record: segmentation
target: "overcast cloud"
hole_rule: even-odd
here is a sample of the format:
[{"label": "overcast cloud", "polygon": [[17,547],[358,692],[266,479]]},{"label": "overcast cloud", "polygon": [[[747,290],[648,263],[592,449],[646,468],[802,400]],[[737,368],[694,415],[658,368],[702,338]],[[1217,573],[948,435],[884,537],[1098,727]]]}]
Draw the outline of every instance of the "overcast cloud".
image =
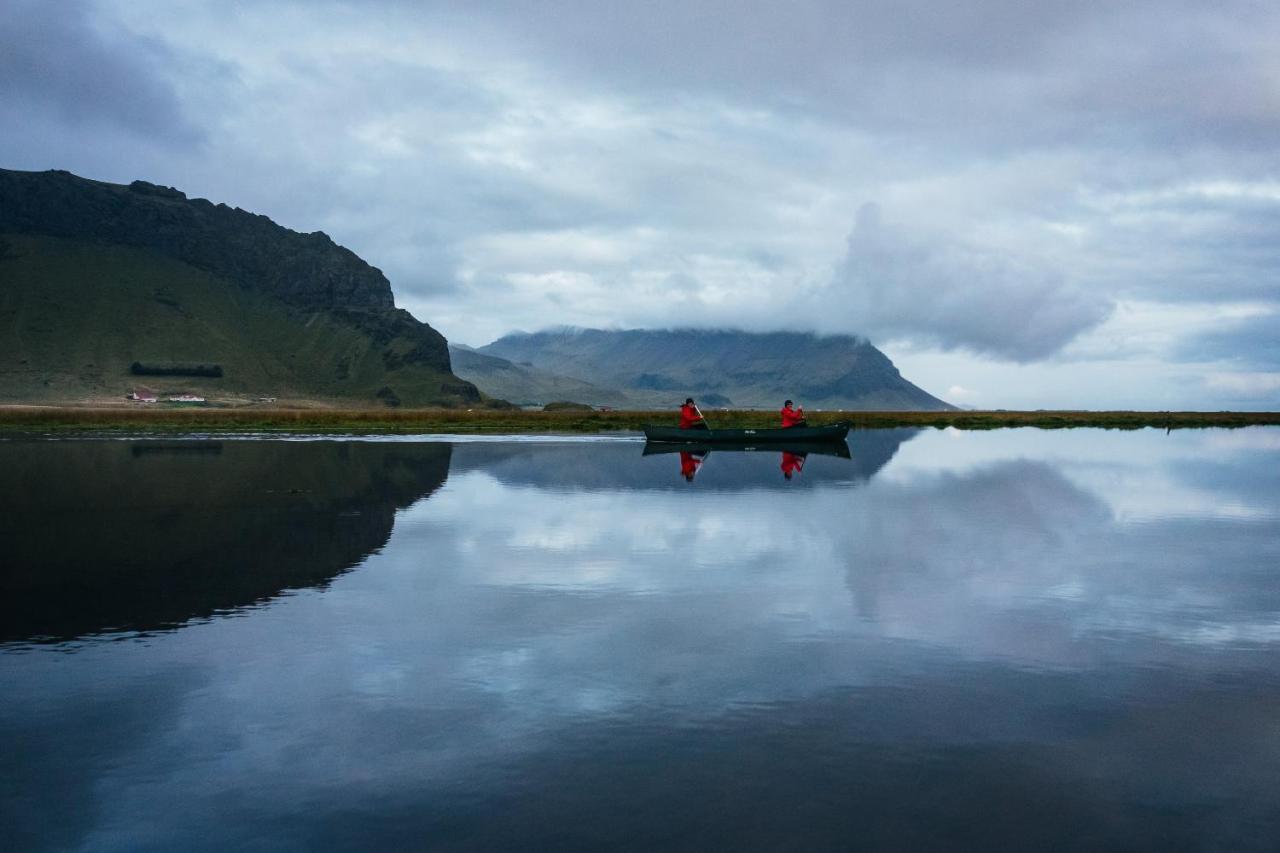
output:
[{"label": "overcast cloud", "polygon": [[149,2],[145,0],[11,0],[0,9],[0,167],[61,168],[104,181],[146,179],[259,212],[300,231],[323,230],[387,273],[400,303],[456,341],[478,345],[510,330],[560,325],[781,328],[864,334],[888,352],[911,380],[967,406],[1280,407],[1280,358],[1273,333],[1280,304],[1280,12],[1271,2],[905,2],[687,3]]}]

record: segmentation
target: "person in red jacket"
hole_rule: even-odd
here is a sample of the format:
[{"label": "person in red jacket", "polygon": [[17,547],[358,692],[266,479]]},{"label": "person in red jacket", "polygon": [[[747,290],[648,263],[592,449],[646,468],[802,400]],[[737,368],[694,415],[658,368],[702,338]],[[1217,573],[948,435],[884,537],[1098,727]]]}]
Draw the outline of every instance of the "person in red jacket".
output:
[{"label": "person in red jacket", "polygon": [[699,429],[704,430],[708,429],[702,414],[694,402],[693,398],[687,398],[680,411],[680,418],[679,429]]},{"label": "person in red jacket", "polygon": [[802,407],[795,409],[792,408],[793,403],[788,398],[785,402],[781,412],[782,428],[803,427],[807,425]]},{"label": "person in red jacket", "polygon": [[789,451],[782,451],[781,468],[785,479],[789,480],[792,479],[794,474],[802,471],[806,458],[806,454],[802,453],[796,453]]},{"label": "person in red jacket", "polygon": [[695,454],[691,452],[680,451],[681,474],[687,481],[692,482],[699,468],[704,460],[702,455]]}]

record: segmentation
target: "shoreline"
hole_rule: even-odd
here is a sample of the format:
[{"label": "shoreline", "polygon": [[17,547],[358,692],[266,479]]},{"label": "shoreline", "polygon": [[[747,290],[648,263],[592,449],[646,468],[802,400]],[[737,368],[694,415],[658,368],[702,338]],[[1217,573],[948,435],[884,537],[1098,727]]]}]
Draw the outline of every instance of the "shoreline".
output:
[{"label": "shoreline", "polygon": [[[247,432],[410,434],[417,433],[498,434],[604,433],[639,430],[643,425],[673,423],[678,415],[671,410],[555,411],[428,409],[405,410],[176,408],[172,409],[134,409],[0,405],[0,433],[149,432]],[[854,430],[906,427],[976,430],[1022,427],[1046,429],[1079,428],[1133,429],[1150,428],[1173,429],[1280,425],[1280,412],[1052,411],[833,411],[808,413],[811,426],[848,421]],[[776,427],[777,412],[754,410],[707,411],[707,421],[713,426]]]}]

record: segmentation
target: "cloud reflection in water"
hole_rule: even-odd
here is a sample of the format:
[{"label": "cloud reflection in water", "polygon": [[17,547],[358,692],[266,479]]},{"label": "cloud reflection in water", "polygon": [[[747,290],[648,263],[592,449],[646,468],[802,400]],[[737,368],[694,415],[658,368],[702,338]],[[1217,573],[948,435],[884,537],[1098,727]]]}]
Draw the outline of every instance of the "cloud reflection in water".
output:
[{"label": "cloud reflection in water", "polygon": [[[38,839],[26,791],[40,788],[93,818],[66,829],[83,846],[110,846],[128,826],[138,847],[160,848],[195,836],[224,845],[269,837],[302,847],[532,844],[775,847],[800,836],[822,846],[946,848],[948,840],[974,844],[1160,847],[1254,847],[1276,824],[1280,755],[1271,736],[1280,702],[1275,566],[1280,564],[1280,448],[1244,434],[1003,431],[989,434],[922,433],[894,450],[870,478],[845,476],[849,460],[811,458],[802,489],[782,480],[770,455],[734,457],[687,489],[672,458],[640,456],[638,446],[455,445],[445,484],[398,513],[388,542],[325,589],[297,592],[239,619],[212,620],[135,644],[88,644],[53,667],[54,649],[0,656],[0,671],[17,700],[0,710],[2,731],[26,738],[38,725],[99,734],[73,755],[5,751],[5,816],[11,838]],[[104,682],[149,686],[102,707],[75,700]],[[140,711],[152,695],[178,696],[151,719]],[[1146,485],[1159,512],[1130,513]],[[1127,486],[1118,498],[1103,487],[1117,472]],[[1249,507],[1248,514],[1221,514],[1218,503]]]}]

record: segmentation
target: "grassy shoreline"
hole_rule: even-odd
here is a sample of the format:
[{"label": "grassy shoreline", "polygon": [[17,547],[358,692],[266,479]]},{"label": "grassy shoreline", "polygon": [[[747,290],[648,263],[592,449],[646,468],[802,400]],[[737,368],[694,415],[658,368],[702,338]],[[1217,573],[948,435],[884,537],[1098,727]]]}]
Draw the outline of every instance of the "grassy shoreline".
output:
[{"label": "grassy shoreline", "polygon": [[[675,422],[674,411],[612,411],[608,412],[432,409],[402,410],[199,408],[170,409],[0,406],[0,433],[144,432],[153,433],[208,432],[363,433],[375,434],[442,433],[498,434],[509,433],[596,433],[639,430],[643,424]],[[1012,411],[894,412],[836,411],[809,414],[812,426],[847,421],[856,429],[903,427],[957,428],[974,430],[1015,427],[1056,428],[1089,427],[1116,429],[1160,428],[1165,429],[1280,425],[1280,412]],[[776,427],[778,414],[771,411],[732,410],[708,412],[708,422],[713,426]]]}]

